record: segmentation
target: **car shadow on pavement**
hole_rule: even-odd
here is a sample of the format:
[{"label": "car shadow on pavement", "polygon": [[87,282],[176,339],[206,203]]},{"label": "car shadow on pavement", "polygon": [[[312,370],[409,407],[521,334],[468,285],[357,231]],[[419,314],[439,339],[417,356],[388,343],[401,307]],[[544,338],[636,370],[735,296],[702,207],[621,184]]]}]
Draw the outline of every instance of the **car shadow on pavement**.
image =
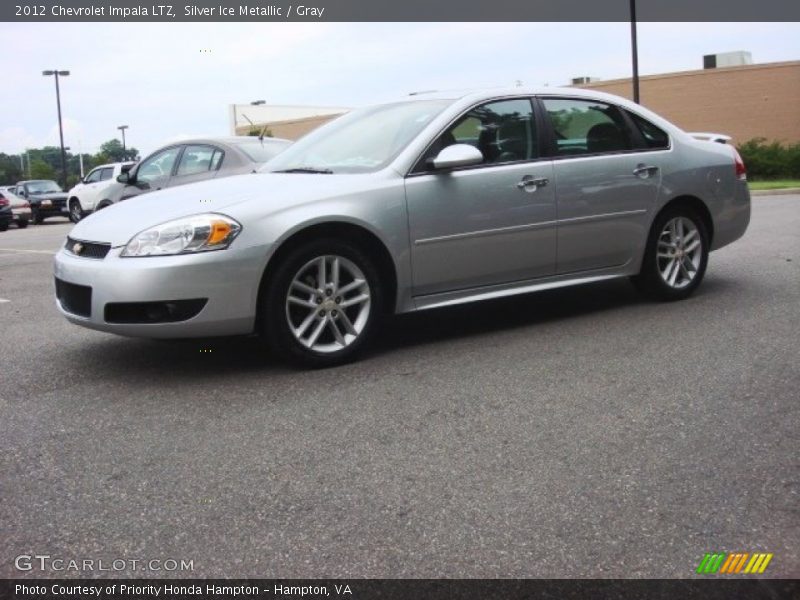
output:
[{"label": "car shadow on pavement", "polygon": [[[360,360],[378,359],[419,346],[510,330],[621,309],[632,306],[650,304],[657,310],[660,304],[642,297],[626,279],[554,290],[406,314],[387,319],[373,346]],[[143,373],[178,379],[185,377],[213,379],[238,374],[284,374],[301,371],[297,367],[271,356],[262,340],[255,336],[172,340],[150,340],[125,338],[108,335],[85,348],[84,355],[104,377],[141,377]],[[704,282],[689,302],[725,291],[731,284],[717,276]]]}]

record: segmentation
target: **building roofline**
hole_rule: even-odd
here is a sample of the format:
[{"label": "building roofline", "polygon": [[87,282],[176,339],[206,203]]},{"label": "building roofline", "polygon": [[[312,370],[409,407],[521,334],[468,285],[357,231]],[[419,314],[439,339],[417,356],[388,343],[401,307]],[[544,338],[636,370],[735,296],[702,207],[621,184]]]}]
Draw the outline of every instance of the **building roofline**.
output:
[{"label": "building roofline", "polygon": [[[791,61],[783,61],[768,63],[763,63],[723,67],[719,67],[711,69],[701,69],[639,76],[641,81],[676,78],[676,77],[697,76],[709,75],[723,72],[756,70],[768,68],[786,68],[800,66],[800,60],[795,60]],[[577,84],[573,87],[590,89],[596,86],[601,86],[607,84],[616,84],[625,82],[629,82],[632,78],[628,77],[607,80],[603,79],[583,84]]]}]

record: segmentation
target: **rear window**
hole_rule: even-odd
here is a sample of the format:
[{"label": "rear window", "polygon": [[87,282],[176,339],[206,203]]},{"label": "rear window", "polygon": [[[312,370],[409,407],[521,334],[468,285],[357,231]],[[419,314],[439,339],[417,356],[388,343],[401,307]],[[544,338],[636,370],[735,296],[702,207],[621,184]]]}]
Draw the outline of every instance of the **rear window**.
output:
[{"label": "rear window", "polygon": [[266,162],[278,154],[291,144],[287,142],[265,139],[262,141],[255,137],[250,141],[235,142],[234,145],[248,156],[252,161],[261,163]]}]

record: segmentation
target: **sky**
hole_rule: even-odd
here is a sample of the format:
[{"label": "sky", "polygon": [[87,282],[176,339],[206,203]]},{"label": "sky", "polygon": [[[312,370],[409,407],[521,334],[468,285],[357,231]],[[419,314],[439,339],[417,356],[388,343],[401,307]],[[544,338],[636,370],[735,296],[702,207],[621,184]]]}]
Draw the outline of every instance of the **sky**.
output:
[{"label": "sky", "polygon": [[[585,76],[613,79],[631,76],[629,23],[320,23],[0,23],[0,37],[5,47],[2,72],[5,83],[0,98],[0,151],[11,154],[46,145],[59,145],[54,80],[40,74],[45,69],[71,70],[71,75],[60,80],[65,139],[72,152],[96,153],[101,143],[119,136],[118,125],[128,125],[127,143],[146,154],[164,143],[185,137],[229,134],[229,104],[265,99],[268,104],[331,106],[359,106],[403,96],[413,91],[514,85],[518,81],[531,86],[568,84],[572,77]],[[800,59],[800,23],[640,23],[638,27],[640,75],[702,69],[702,55],[739,50],[751,51],[755,64]]]}]

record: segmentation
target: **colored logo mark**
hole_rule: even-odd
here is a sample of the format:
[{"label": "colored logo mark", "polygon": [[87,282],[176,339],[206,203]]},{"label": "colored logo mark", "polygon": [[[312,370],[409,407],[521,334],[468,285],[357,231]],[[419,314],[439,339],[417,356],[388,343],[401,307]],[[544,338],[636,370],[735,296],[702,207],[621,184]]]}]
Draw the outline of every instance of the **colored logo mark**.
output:
[{"label": "colored logo mark", "polygon": [[773,553],[706,553],[696,570],[697,574],[759,574],[764,572],[773,557]]}]

